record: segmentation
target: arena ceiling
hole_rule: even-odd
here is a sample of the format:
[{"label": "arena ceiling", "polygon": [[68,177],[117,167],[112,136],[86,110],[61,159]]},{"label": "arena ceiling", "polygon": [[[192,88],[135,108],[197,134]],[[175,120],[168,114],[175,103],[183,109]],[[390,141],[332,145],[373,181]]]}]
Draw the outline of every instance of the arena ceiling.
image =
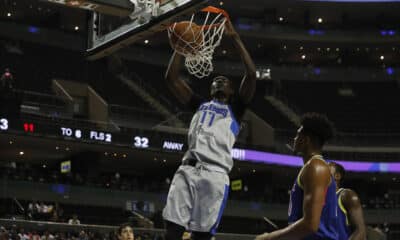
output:
[{"label": "arena ceiling", "polygon": [[[296,64],[335,65],[348,64],[374,66],[396,66],[400,61],[400,32],[396,32],[399,20],[400,3],[347,3],[288,1],[264,1],[260,0],[232,1],[220,1],[214,0],[210,2],[215,5],[222,5],[232,16],[245,43],[255,60],[265,59],[274,64]],[[38,0],[0,0],[0,22],[11,22],[52,29],[81,37],[81,41],[86,42],[87,34],[87,11]],[[165,32],[149,37],[146,42],[142,41],[133,44],[137,46],[155,48],[161,51],[170,52],[170,47]],[[225,38],[223,45],[217,49],[216,56],[221,58],[238,59],[235,51]],[[366,37],[358,37],[364,33]],[[384,62],[380,59],[384,55]]]}]

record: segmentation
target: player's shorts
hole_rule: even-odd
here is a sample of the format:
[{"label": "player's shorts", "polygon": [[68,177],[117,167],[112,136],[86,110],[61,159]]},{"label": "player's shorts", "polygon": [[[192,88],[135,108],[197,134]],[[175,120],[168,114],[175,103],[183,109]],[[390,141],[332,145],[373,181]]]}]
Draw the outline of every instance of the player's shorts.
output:
[{"label": "player's shorts", "polygon": [[195,167],[187,165],[180,166],[174,176],[169,191],[166,206],[163,211],[163,216],[165,220],[172,222],[184,227],[187,231],[209,232],[215,234],[228,198],[229,186],[229,178],[227,173],[208,170],[198,163]]}]

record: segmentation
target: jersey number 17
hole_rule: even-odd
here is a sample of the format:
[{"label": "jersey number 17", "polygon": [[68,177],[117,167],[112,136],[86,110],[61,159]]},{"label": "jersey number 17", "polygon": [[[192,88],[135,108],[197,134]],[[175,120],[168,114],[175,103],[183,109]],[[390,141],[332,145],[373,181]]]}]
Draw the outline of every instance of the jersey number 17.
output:
[{"label": "jersey number 17", "polygon": [[215,118],[216,113],[215,112],[203,111],[202,110],[202,114],[200,119],[200,123],[203,124],[206,120],[207,115],[211,115],[210,116],[208,123],[208,127],[212,126],[213,123]]}]

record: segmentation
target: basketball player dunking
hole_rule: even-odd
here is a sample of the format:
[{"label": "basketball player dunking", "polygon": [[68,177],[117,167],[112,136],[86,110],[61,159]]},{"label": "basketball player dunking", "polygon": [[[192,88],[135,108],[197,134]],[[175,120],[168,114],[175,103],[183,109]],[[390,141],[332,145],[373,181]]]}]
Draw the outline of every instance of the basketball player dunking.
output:
[{"label": "basketball player dunking", "polygon": [[166,205],[163,212],[167,230],[166,240],[180,240],[185,230],[192,232],[192,240],[211,239],[215,233],[222,215],[227,199],[229,187],[229,179],[228,175],[233,165],[233,161],[231,157],[231,151],[239,131],[239,123],[244,113],[246,107],[252,98],[255,91],[256,81],[255,65],[231,23],[227,20],[225,34],[229,36],[240,54],[245,67],[246,73],[243,79],[237,97],[234,93],[230,80],[222,75],[213,79],[210,92],[212,100],[208,101],[195,94],[185,81],[179,78],[179,72],[182,60],[181,56],[175,53],[172,58],[166,76],[167,85],[180,102],[190,107],[195,113],[190,124],[188,136],[188,149],[183,158],[182,163],[176,172],[170,187]]},{"label": "basketball player dunking", "polygon": [[300,171],[291,191],[289,207],[289,226],[279,230],[257,236],[256,240],[273,240],[277,239],[288,240],[335,240],[338,238],[337,227],[337,209],[336,186],[335,182],[330,173],[329,167],[321,155],[322,148],[325,142],[333,136],[333,126],[325,116],[315,113],[307,113],[302,118],[300,127],[294,140],[294,152],[301,155],[303,159],[304,165]]},{"label": "basketball player dunking", "polygon": [[363,216],[363,212],[361,204],[358,195],[354,191],[350,189],[340,188],[342,182],[345,175],[345,170],[342,165],[334,162],[330,162],[329,165],[332,174],[336,182],[336,192],[338,200],[338,232],[339,236],[338,240],[364,240],[366,237],[366,229]]}]

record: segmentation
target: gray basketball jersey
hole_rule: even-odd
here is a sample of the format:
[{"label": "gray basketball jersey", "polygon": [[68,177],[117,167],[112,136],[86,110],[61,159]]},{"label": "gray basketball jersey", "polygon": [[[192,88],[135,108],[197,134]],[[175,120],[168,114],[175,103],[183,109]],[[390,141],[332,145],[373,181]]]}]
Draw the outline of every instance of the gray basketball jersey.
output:
[{"label": "gray basketball jersey", "polygon": [[238,122],[236,121],[230,106],[213,100],[212,101],[201,104],[197,111],[192,118],[188,134],[188,149],[183,158],[183,163],[188,159],[195,159],[202,163],[208,164],[220,167],[228,173],[233,166],[233,161],[231,156],[231,152],[240,128]]}]

